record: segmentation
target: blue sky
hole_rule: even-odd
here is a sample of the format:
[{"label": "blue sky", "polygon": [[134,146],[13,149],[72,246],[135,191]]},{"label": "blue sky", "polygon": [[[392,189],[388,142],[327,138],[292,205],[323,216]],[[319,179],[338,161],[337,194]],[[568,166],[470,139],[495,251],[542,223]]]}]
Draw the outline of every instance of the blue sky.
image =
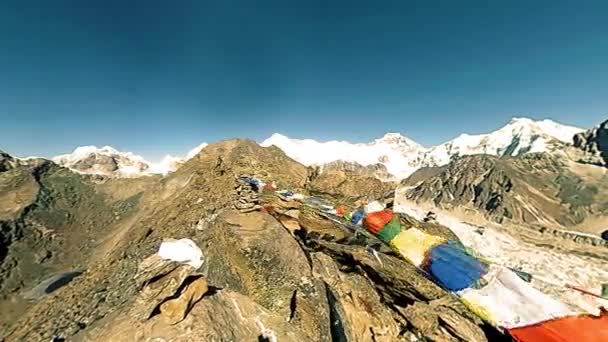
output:
[{"label": "blue sky", "polygon": [[106,144],[156,160],[166,153],[181,154],[204,140],[210,142],[233,137],[249,137],[260,141],[276,131],[294,137],[367,141],[396,130],[425,145],[438,144],[463,132],[478,133],[497,129],[513,116],[547,117],[569,124],[589,127],[608,117],[608,1],[476,1],[236,1],[153,1],[7,0],[0,2],[0,148],[17,155],[53,155],[70,151],[77,145]]}]

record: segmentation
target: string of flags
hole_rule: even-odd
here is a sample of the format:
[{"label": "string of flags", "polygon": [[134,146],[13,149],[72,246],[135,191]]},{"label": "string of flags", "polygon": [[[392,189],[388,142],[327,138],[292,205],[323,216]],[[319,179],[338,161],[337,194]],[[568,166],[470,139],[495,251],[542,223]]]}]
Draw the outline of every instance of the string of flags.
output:
[{"label": "string of flags", "polygon": [[[506,267],[477,256],[475,251],[468,249],[458,242],[448,240],[442,237],[429,234],[417,228],[404,229],[400,224],[399,215],[384,207],[382,203],[372,202],[363,208],[348,212],[334,208],[330,203],[321,199],[299,195],[298,199],[320,211],[324,216],[349,228],[362,226],[369,232],[388,245],[400,255],[430,277],[436,283],[456,296],[470,309],[487,322],[508,333],[518,342],[540,341],[545,342],[593,342],[608,341],[608,313],[604,310],[597,316],[574,311],[567,305],[532,287],[529,283],[534,279],[547,282],[541,277],[519,269]],[[603,299],[608,299],[608,284],[601,284],[601,294],[597,294],[570,284],[551,284]],[[293,199],[298,194],[283,190],[276,193],[287,199]],[[340,216],[341,220],[332,219],[330,215]]]}]

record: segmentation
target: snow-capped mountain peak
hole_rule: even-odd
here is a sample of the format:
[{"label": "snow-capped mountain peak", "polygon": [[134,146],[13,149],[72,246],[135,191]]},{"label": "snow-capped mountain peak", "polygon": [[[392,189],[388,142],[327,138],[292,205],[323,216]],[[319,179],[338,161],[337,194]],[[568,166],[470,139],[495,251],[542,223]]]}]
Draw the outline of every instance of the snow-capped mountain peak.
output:
[{"label": "snow-capped mountain peak", "polygon": [[455,156],[479,154],[487,154],[499,156],[515,156],[527,153],[544,152],[550,150],[553,142],[571,143],[574,135],[584,130],[579,128],[560,124],[548,119],[536,121],[525,117],[517,117],[510,120],[508,124],[495,131],[485,134],[472,135],[462,134],[456,138],[432,148],[424,155],[423,166],[434,166],[447,164]]},{"label": "snow-capped mountain peak", "polygon": [[121,152],[109,146],[104,146],[100,148],[93,146],[79,146],[72,153],[57,156],[51,159],[56,163],[81,173],[90,174],[98,174],[128,176],[134,176],[146,172],[150,167],[149,163],[142,157],[129,152]]},{"label": "snow-capped mountain peak", "polygon": [[[458,156],[477,154],[486,154],[498,156],[515,156],[532,152],[543,152],[555,150],[565,143],[571,143],[575,134],[582,132],[580,128],[564,125],[548,119],[538,121],[523,117],[515,117],[504,126],[492,132],[484,134],[461,134],[454,139],[428,149],[398,132],[390,132],[368,143],[354,143],[336,140],[321,142],[310,139],[294,139],[276,132],[259,145],[266,146],[276,145],[290,157],[305,165],[316,165],[321,166],[337,161],[356,163],[364,167],[378,164],[382,164],[389,173],[400,179],[408,176],[420,167],[445,165]],[[78,172],[122,176],[136,176],[152,174],[168,174],[199,153],[208,144],[204,143],[189,151],[184,158],[168,155],[158,163],[150,163],[140,156],[129,152],[121,152],[109,146],[98,147],[92,146],[82,146],[75,149],[72,153],[55,157],[54,161]]]},{"label": "snow-capped mountain peak", "polygon": [[475,154],[488,154],[498,156],[514,156],[531,152],[541,152],[550,151],[555,144],[572,142],[573,136],[583,130],[579,128],[560,124],[548,119],[536,121],[526,117],[516,117],[498,130],[485,134],[461,134],[454,139],[428,149],[399,133],[389,133],[367,144],[350,143],[345,141],[334,141],[320,142],[309,139],[292,139],[277,132],[260,144],[264,146],[275,145],[283,150],[290,157],[306,165],[322,165],[336,161],[355,162],[363,166],[379,163],[384,165],[388,171],[397,178],[405,178],[421,166],[438,166],[448,164],[453,157]]},{"label": "snow-capped mountain peak", "polygon": [[165,156],[159,163],[152,163],[146,160],[142,156],[129,152],[122,152],[110,146],[97,147],[95,146],[82,146],[75,148],[72,153],[57,156],[51,159],[56,163],[74,171],[85,174],[95,174],[118,177],[135,177],[156,174],[160,174],[165,175],[176,170],[180,166],[200,152],[208,144],[202,143],[188,152],[186,157],[177,157],[169,155]]},{"label": "snow-capped mountain peak", "polygon": [[293,139],[278,133],[274,133],[259,145],[266,146],[275,145],[284,151],[288,156],[305,165],[322,165],[337,161],[355,162],[363,166],[371,165],[380,163],[385,165],[389,173],[401,178],[406,176],[415,170],[415,165],[423,148],[418,144],[398,133],[388,133],[383,137],[375,140],[371,143],[352,143],[345,141],[332,141],[320,142],[310,139]]},{"label": "snow-capped mountain peak", "polygon": [[373,143],[378,144],[386,144],[400,146],[407,146],[413,149],[423,149],[423,147],[419,144],[403,135],[399,133],[389,132],[379,139],[375,139]]}]

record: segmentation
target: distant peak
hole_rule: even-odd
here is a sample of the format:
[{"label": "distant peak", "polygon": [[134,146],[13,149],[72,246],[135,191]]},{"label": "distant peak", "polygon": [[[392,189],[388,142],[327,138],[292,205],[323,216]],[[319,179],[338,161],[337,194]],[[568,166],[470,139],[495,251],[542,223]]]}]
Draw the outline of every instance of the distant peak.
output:
[{"label": "distant peak", "polygon": [[513,117],[508,124],[510,125],[514,125],[531,124],[535,123],[536,121],[530,118],[524,117]]},{"label": "distant peak", "polygon": [[561,124],[557,122],[547,118],[540,120],[536,120],[526,117],[515,117],[510,120],[509,125],[545,125],[562,126],[566,127],[566,125]]},{"label": "distant peak", "polygon": [[76,147],[72,153],[75,154],[81,154],[102,153],[108,153],[115,154],[119,153],[118,151],[110,146],[104,146],[100,148],[96,146],[92,145],[89,145],[85,146],[80,146]]},{"label": "distant peak", "polygon": [[405,139],[407,138],[400,133],[396,132],[388,132],[380,139],[383,140],[400,140]]},{"label": "distant peak", "polygon": [[289,139],[288,137],[282,134],[278,133],[274,132],[276,133],[274,133],[267,139]]},{"label": "distant peak", "polygon": [[394,132],[388,132],[381,138],[375,140],[376,143],[398,144],[401,144],[413,146],[418,146],[418,144],[400,133]]}]

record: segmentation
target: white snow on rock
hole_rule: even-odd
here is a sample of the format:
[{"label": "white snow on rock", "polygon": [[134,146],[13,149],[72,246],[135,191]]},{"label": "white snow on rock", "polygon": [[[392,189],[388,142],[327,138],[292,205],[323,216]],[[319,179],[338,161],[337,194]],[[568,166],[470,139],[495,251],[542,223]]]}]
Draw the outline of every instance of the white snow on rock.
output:
[{"label": "white snow on rock", "polygon": [[203,262],[203,255],[201,250],[191,239],[183,238],[185,239],[165,241],[162,242],[157,253],[161,258],[189,265],[197,269],[201,267]]},{"label": "white snow on rock", "polygon": [[453,214],[434,207],[430,208],[407,200],[405,194],[407,187],[402,187],[397,189],[395,196],[394,210],[410,215],[420,220],[424,218],[428,209],[437,213],[437,222],[449,228],[457,235],[464,245],[474,250],[481,257],[503,266],[519,269],[533,275],[532,285],[541,291],[559,299],[578,311],[582,311],[598,314],[600,306],[608,307],[608,301],[585,295],[571,289],[566,289],[565,284],[569,284],[599,294],[601,284],[608,283],[608,269],[602,261],[595,258],[567,253],[522,241],[513,236],[496,224],[489,222],[485,225],[481,235],[477,226],[464,221]]},{"label": "white snow on rock", "polygon": [[447,164],[455,156],[478,154],[487,154],[499,156],[513,156],[526,153],[551,151],[550,144],[555,143],[571,143],[575,134],[584,131],[579,128],[560,124],[550,120],[535,121],[527,118],[514,118],[505,126],[491,133],[475,135],[463,134],[452,140],[427,149],[410,139],[398,133],[388,133],[383,137],[370,143],[352,143],[345,141],[334,141],[320,142],[310,139],[292,139],[277,133],[262,142],[261,146],[268,146],[275,145],[284,151],[288,156],[305,165],[322,165],[339,160],[350,162],[355,162],[364,166],[380,163],[384,165],[391,174],[400,179],[405,178],[419,168],[425,166],[439,166]]}]

